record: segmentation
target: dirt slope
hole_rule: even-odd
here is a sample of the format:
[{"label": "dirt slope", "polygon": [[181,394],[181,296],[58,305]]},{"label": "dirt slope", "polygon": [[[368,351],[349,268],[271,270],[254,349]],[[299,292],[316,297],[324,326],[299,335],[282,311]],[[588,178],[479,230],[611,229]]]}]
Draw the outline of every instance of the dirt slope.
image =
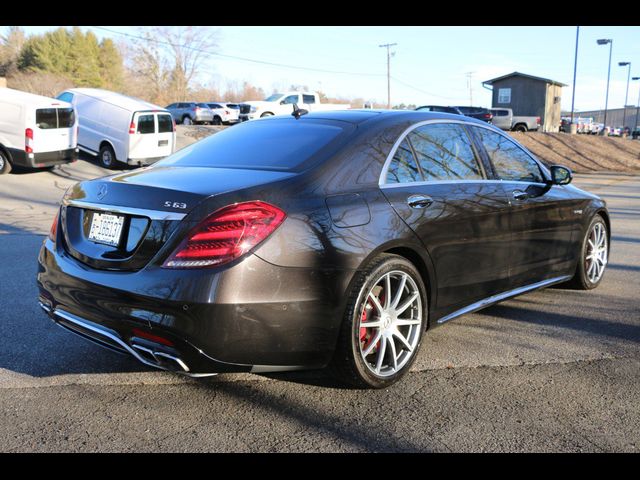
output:
[{"label": "dirt slope", "polygon": [[640,173],[640,141],[616,137],[603,137],[592,135],[572,135],[561,133],[540,133],[536,132],[518,133],[513,132],[512,137],[522,144],[548,165],[559,164],[570,168],[577,173],[582,173],[606,171],[632,173]]}]

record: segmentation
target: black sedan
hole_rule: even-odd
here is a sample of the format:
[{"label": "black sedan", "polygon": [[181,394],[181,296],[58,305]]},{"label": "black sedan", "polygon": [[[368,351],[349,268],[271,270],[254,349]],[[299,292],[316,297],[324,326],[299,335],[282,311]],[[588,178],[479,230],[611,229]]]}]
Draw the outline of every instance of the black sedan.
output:
[{"label": "black sedan", "polygon": [[569,184],[572,172],[562,166],[548,168],[506,134],[485,122],[442,113],[368,110],[320,113],[247,122],[191,145],[152,166],[76,184],[68,190],[39,256],[39,303],[56,323],[105,347],[131,354],[147,365],[197,376],[223,372],[266,372],[330,366],[337,376],[357,386],[380,388],[393,384],[412,367],[424,332],[461,315],[535,289],[559,283],[590,290],[602,281],[609,250],[610,221],[604,201]]}]

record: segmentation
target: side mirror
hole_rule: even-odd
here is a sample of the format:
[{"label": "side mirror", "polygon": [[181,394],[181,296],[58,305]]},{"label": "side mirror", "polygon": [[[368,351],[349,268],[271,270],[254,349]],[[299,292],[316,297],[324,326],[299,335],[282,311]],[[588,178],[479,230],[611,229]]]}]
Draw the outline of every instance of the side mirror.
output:
[{"label": "side mirror", "polygon": [[287,102],[284,100],[283,100],[279,102],[281,106],[282,105],[285,105]]},{"label": "side mirror", "polygon": [[551,183],[554,185],[565,185],[569,184],[572,180],[572,173],[570,169],[563,166],[555,165],[550,167],[551,176],[552,178]]}]

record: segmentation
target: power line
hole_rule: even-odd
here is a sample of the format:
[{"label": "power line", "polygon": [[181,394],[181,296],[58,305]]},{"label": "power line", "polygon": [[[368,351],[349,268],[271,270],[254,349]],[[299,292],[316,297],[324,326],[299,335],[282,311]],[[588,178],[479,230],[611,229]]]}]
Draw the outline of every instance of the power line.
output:
[{"label": "power line", "polygon": [[202,49],[195,48],[188,45],[176,44],[166,41],[143,37],[142,36],[116,31],[102,27],[93,26],[90,28],[93,28],[119,35],[146,41],[150,41],[171,46],[179,46],[179,47],[207,54],[213,56],[248,62],[278,67],[325,73],[340,74],[360,76],[384,76],[384,74],[374,73],[348,72],[344,71],[327,70],[309,67],[304,67],[264,61],[250,58],[217,53]]},{"label": "power line", "polygon": [[407,87],[422,93],[440,98],[451,100],[455,100],[458,98],[456,97],[449,97],[436,94],[429,92],[409,84],[393,76],[389,78],[391,78],[397,82]]}]

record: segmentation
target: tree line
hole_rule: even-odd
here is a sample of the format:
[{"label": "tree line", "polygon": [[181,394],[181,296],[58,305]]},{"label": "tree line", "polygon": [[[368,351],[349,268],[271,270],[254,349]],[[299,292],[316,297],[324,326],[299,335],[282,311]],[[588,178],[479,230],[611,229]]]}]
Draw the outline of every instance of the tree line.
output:
[{"label": "tree line", "polygon": [[[62,27],[40,35],[27,36],[20,27],[8,27],[6,32],[0,35],[0,77],[6,77],[8,87],[53,97],[66,88],[79,87],[103,88],[139,98],[161,106],[178,101],[219,101],[238,102],[245,100],[262,100],[267,96],[264,90],[246,81],[231,80],[220,86],[213,81],[203,84],[197,81],[208,73],[203,71],[204,59],[217,48],[219,32],[211,29],[190,26],[186,27],[157,27],[144,30],[138,35],[116,42],[106,37],[99,41],[92,31],[83,32],[78,26],[68,30]],[[319,91],[323,102],[350,103],[353,108],[362,108],[365,103],[363,98],[330,97]],[[273,89],[309,89],[303,85],[275,85]],[[373,102],[373,108],[384,108],[383,104]]]}]

